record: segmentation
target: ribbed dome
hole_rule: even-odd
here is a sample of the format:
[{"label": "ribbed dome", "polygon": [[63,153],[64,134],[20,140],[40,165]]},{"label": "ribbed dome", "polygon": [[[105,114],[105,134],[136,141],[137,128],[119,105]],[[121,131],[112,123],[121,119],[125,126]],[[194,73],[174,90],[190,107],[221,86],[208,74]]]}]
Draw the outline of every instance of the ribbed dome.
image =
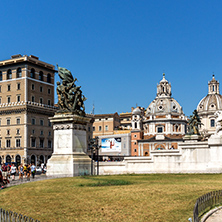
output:
[{"label": "ribbed dome", "polygon": [[222,110],[222,95],[218,94],[208,94],[207,96],[202,99],[199,103],[197,107],[197,111],[200,112],[211,111]]},{"label": "ribbed dome", "polygon": [[153,114],[153,115],[162,114],[170,114],[168,113],[175,114],[183,114],[182,108],[179,104],[175,99],[171,97],[172,98],[158,98],[154,99],[148,107],[146,111],[147,116],[148,115]]}]

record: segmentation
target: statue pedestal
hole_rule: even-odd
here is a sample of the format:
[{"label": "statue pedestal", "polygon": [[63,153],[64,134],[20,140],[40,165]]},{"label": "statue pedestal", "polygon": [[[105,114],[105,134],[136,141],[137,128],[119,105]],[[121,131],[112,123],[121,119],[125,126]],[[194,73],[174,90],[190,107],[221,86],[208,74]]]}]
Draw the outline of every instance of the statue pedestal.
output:
[{"label": "statue pedestal", "polygon": [[51,158],[49,160],[47,166],[47,176],[59,176],[70,177],[84,175],[89,175],[91,171],[91,160],[88,155],[86,155],[87,150],[86,133],[86,125],[90,122],[90,118],[86,117],[82,117],[71,113],[58,113],[53,117],[49,119],[53,123],[54,137],[54,151]]},{"label": "statue pedestal", "polygon": [[199,141],[203,138],[201,137],[203,136],[195,134],[193,135],[188,135],[188,134],[183,137],[183,138],[185,142],[192,141]]}]

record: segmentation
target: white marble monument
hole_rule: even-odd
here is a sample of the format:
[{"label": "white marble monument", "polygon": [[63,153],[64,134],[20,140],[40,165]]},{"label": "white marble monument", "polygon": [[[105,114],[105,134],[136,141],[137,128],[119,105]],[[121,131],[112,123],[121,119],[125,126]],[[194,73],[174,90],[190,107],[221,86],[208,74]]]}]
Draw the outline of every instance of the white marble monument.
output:
[{"label": "white marble monument", "polygon": [[61,176],[68,177],[84,175],[89,175],[91,171],[91,160],[88,155],[86,155],[87,150],[86,133],[86,126],[90,119],[91,118],[75,115],[71,113],[56,113],[54,117],[50,118],[50,120],[53,124],[54,136],[54,151],[51,158],[49,160],[47,166],[47,176]]}]

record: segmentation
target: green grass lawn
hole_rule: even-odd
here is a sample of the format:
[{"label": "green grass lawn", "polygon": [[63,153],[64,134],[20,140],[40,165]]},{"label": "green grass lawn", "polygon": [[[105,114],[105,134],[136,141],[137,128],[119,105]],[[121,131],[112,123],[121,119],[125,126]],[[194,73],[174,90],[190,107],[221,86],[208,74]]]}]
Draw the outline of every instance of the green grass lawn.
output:
[{"label": "green grass lawn", "polygon": [[188,218],[192,216],[195,202],[198,197],[213,190],[218,190],[222,189],[222,174],[216,174],[150,174],[148,175],[127,175],[80,177],[56,179],[34,182],[8,188],[0,191],[0,207],[4,209],[14,211],[41,221],[41,222],[54,221],[58,222],[71,221],[140,221],[150,221],[148,222],[158,221],[163,222],[168,221],[173,222],[184,221],[188,221]]}]

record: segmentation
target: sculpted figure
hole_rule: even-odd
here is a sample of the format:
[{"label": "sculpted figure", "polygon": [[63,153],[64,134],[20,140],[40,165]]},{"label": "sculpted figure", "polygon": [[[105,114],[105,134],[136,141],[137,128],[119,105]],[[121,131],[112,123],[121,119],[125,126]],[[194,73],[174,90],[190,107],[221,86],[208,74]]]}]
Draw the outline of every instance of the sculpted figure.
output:
[{"label": "sculpted figure", "polygon": [[215,113],[216,119],[216,134],[218,134],[221,130],[222,132],[222,111],[218,111]]},{"label": "sculpted figure", "polygon": [[190,116],[190,119],[188,123],[189,124],[188,129],[188,134],[193,135],[200,135],[199,130],[199,126],[203,125],[202,124],[199,116],[197,112],[197,110],[194,110],[193,114],[194,115]]},{"label": "sculpted figure", "polygon": [[59,67],[57,64],[58,69],[58,73],[60,78],[62,81],[62,83],[58,82],[57,83],[58,107],[59,105],[60,110],[57,112],[71,112],[77,115],[84,116],[85,116],[85,110],[84,101],[86,100],[85,96],[82,95],[82,91],[80,90],[81,86],[76,86],[75,83],[77,80],[77,78],[74,79],[70,71],[65,68]]}]

